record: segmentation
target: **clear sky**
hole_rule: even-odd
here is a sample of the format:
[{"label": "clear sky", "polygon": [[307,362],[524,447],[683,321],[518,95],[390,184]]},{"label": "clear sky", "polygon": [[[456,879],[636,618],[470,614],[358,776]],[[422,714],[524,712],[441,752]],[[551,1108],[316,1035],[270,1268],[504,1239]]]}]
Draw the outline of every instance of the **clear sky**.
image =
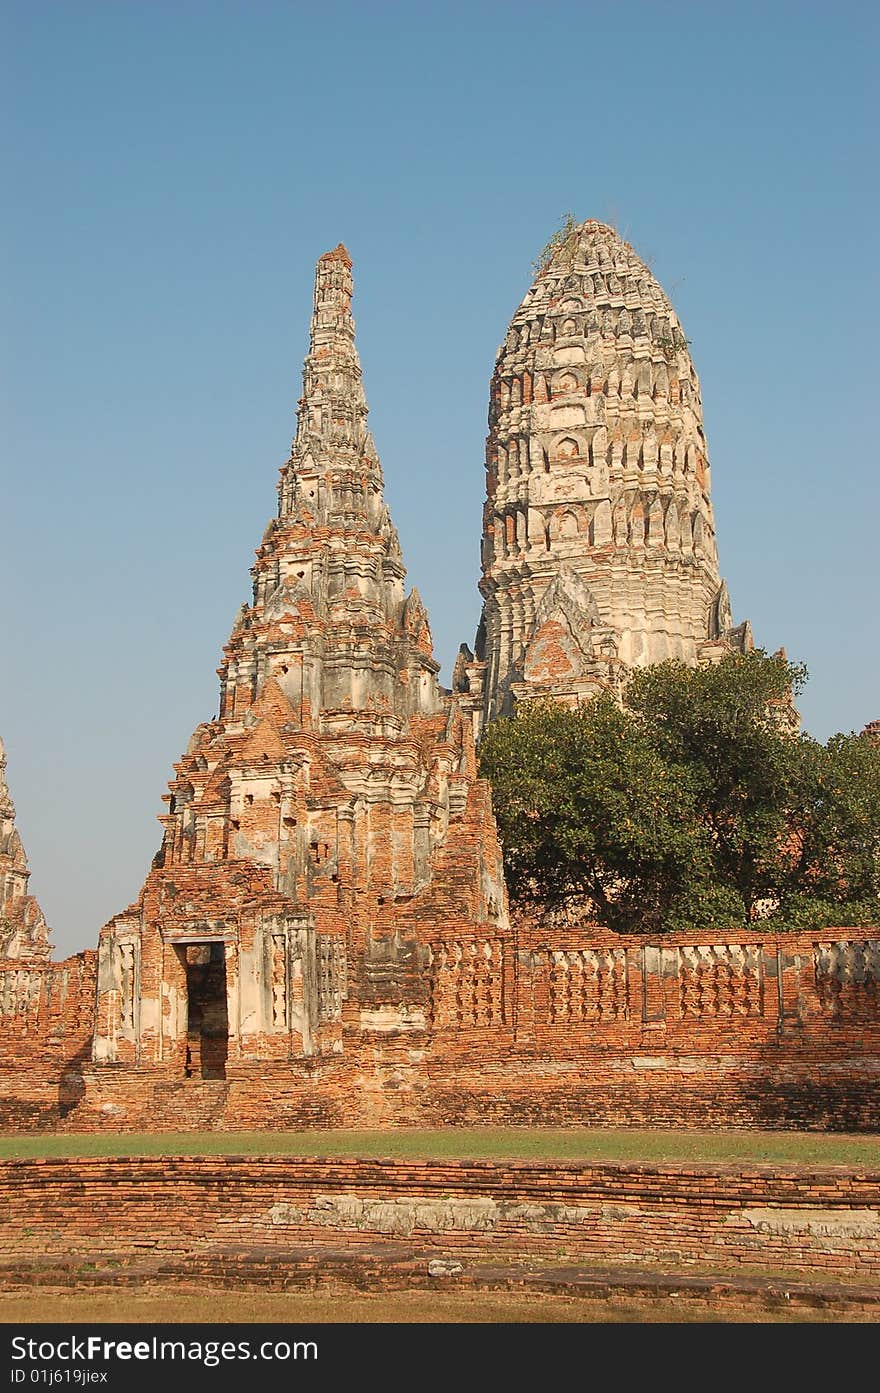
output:
[{"label": "clear sky", "polygon": [[275,481],[292,439],[317,256],[344,240],[355,261],[355,313],[372,425],[409,574],[427,604],[446,683],[459,643],[474,638],[488,386],[497,347],[531,278],[531,262],[567,212],[612,222],[650,265],[681,315],[702,383],[720,556],[737,620],[750,617],[758,644],[806,663],[812,676],[801,704],[806,729],[821,739],[880,717],[878,670],[877,233],[877,3],[634,2],[302,3],[20,1],[1,5],[4,218],[2,222],[2,599],[0,603],[0,729],[33,881],[62,955],[95,943],[100,924],[135,898],[160,839],[161,794],[195,724],[217,713],[217,665],[237,607],[249,594],[249,564],[275,506]]}]

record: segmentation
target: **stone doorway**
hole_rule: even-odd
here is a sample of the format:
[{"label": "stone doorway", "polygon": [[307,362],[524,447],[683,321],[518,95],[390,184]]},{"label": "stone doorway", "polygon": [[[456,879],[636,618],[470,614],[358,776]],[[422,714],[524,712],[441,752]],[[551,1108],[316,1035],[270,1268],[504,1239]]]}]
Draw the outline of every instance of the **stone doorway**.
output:
[{"label": "stone doorway", "polygon": [[188,944],[183,953],[186,972],[187,1000],[187,1037],[184,1072],[186,1077],[213,1079],[225,1079],[228,1048],[228,1021],[225,946],[222,942]]}]

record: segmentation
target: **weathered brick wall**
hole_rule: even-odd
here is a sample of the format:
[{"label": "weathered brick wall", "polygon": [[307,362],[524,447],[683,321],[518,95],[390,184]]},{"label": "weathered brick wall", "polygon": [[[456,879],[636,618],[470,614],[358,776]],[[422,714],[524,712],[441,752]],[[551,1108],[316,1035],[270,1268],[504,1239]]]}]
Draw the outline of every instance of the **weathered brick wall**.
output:
[{"label": "weathered brick wall", "polygon": [[[652,943],[586,926],[521,924],[517,925],[516,1035],[521,1077],[503,1090],[505,1115],[534,1123],[549,1112],[554,1121],[592,1120],[612,1124],[832,1127],[857,1130],[880,1127],[880,946],[877,929],[828,928],[820,934],[746,935],[727,932],[680,934]],[[457,1072],[459,1098],[469,1090],[467,1070]],[[489,1117],[496,1105],[487,1097]]]},{"label": "weathered brick wall", "polygon": [[778,1268],[797,1273],[820,1273],[853,1283],[880,1278],[880,1172],[836,1166],[823,1168],[491,1162],[434,1162],[229,1156],[208,1158],[61,1159],[0,1162],[0,1265],[81,1253],[92,1261],[191,1254],[213,1255],[254,1247],[279,1253],[301,1246],[361,1249],[394,1239],[405,1253],[434,1257],[491,1257],[497,1260],[560,1259],[639,1265],[681,1264],[723,1271]]},{"label": "weathered brick wall", "polygon": [[178,1060],[92,1066],[88,1046],[94,954],[44,972],[27,1013],[8,1021],[0,1038],[0,1126],[57,1126],[69,1130],[275,1129],[305,1127],[461,1126],[477,1124],[823,1128],[851,1131],[880,1130],[880,1017],[877,999],[877,941],[841,929],[743,942],[735,935],[679,935],[657,946],[590,928],[518,926],[511,937],[488,925],[477,934],[451,922],[448,935],[432,942],[422,1024],[390,1025],[377,1008],[366,1025],[357,1011],[347,1012],[340,1053],[270,1060],[229,1059],[225,1079],[184,1079]]},{"label": "weathered brick wall", "polygon": [[95,1010],[97,953],[89,950],[58,963],[0,960],[0,1128],[51,1126],[74,1106],[82,1094],[81,1068],[90,1059]]}]

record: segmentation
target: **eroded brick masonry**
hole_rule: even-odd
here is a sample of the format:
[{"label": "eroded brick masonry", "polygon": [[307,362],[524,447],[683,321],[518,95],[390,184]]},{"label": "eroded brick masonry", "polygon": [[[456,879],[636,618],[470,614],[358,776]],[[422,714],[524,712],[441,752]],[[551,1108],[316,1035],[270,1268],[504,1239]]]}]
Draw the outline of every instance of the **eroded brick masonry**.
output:
[{"label": "eroded brick masonry", "polygon": [[118,1286],[132,1267],[137,1275],[244,1278],[304,1284],[353,1273],[373,1286],[427,1284],[434,1263],[445,1270],[507,1264],[506,1282],[525,1264],[573,1263],[765,1274],[771,1271],[876,1289],[880,1270],[880,1175],[836,1167],[645,1165],[509,1162],[418,1162],[225,1156],[174,1158],[72,1158],[0,1162],[0,1205],[5,1216],[0,1241],[0,1280],[21,1282],[75,1276],[92,1282],[102,1270]]},{"label": "eroded brick masonry", "polygon": [[385,504],[354,339],[351,260],[342,245],[320,258],[295,441],[279,482],[278,507],[255,556],[250,601],[242,606],[222,658],[218,717],[196,728],[168,789],[162,842],[138,899],[101,929],[97,950],[53,964],[44,917],[32,897],[0,748],[0,1126],[91,1128],[262,1127],[476,1123],[480,1121],[877,1127],[878,1121],[880,935],[834,927],[815,935],[701,934],[648,943],[575,922],[548,925],[510,919],[488,786],[477,778],[475,740],[486,721],[535,694],[572,701],[622,683],[629,668],[673,654],[695,664],[751,643],[748,625],[734,626],[717,566],[698,384],[673,308],[647,270],[611,229],[589,222],[558,246],[515,316],[492,380],[483,566],[484,613],[475,653],[463,648],[451,693],[439,687],[427,615],[416,591],[407,592],[399,541]]}]

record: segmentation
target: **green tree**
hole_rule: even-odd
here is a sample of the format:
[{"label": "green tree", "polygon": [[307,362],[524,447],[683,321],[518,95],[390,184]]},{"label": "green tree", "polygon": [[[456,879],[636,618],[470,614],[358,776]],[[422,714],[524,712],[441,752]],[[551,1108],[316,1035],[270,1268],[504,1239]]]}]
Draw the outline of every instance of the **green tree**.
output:
[{"label": "green tree", "polygon": [[793,924],[814,925],[880,923],[880,742],[865,733],[834,736],[824,745],[806,739],[802,746],[801,788],[795,834],[790,843],[792,855],[788,879],[782,890],[775,918]]},{"label": "green tree", "polygon": [[590,898],[601,921],[620,932],[655,931],[699,920],[704,923],[736,914],[738,906],[712,882],[711,844],[695,812],[688,772],[661,759],[642,725],[607,694],[573,711],[552,703],[527,703],[514,720],[498,720],[487,729],[480,746],[480,769],[493,785],[493,803],[502,839],[509,890],[513,899],[554,906],[578,897]]},{"label": "green tree", "polygon": [[504,850],[508,885],[513,900],[555,906],[580,896],[590,899],[598,920],[619,931],[656,932],[663,929],[743,924],[770,913],[772,926],[880,920],[880,744],[866,736],[836,736],[824,746],[797,732],[791,701],[805,683],[805,668],[759,652],[729,656],[713,667],[690,668],[673,661],[635,672],[620,707],[608,694],[573,711],[552,703],[526,703],[513,719],[497,721],[486,730],[480,745],[480,771],[490,779]]},{"label": "green tree", "polygon": [[668,764],[686,769],[698,813],[711,841],[715,874],[719,882],[737,892],[748,920],[761,900],[777,900],[789,882],[792,859],[789,837],[802,809],[804,749],[792,723],[792,697],[801,690],[807,674],[803,667],[759,651],[726,656],[718,665],[693,668],[671,661],[636,671],[626,689],[625,704],[639,719],[658,756]]}]

